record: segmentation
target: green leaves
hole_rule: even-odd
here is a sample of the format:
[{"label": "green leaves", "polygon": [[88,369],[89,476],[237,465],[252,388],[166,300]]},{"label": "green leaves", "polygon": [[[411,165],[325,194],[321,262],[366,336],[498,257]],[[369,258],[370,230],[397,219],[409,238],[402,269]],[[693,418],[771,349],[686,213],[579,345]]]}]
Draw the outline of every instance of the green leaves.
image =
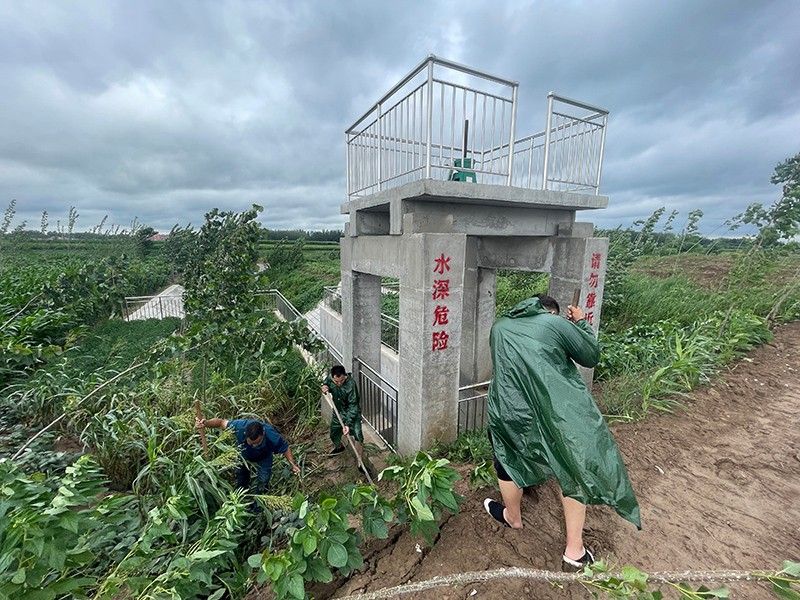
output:
[{"label": "green leaves", "polygon": [[340,543],[335,541],[330,543],[327,554],[328,563],[335,568],[341,568],[347,565],[348,557],[348,553],[344,546]]},{"label": "green leaves", "polygon": [[379,474],[379,480],[397,481],[399,488],[394,503],[400,513],[400,520],[408,518],[413,533],[421,534],[430,543],[438,530],[438,521],[443,510],[457,512],[461,498],[452,491],[454,484],[460,477],[456,471],[449,466],[449,461],[445,459],[434,459],[426,452],[419,452],[409,463],[390,466]]}]

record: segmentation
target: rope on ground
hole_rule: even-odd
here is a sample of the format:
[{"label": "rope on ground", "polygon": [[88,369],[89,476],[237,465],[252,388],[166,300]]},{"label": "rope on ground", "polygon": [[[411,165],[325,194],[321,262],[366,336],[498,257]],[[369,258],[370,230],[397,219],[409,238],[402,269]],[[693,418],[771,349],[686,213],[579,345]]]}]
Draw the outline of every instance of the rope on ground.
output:
[{"label": "rope on ground", "polygon": [[[612,573],[599,573],[593,577],[588,577],[582,573],[569,573],[513,567],[495,570],[467,572],[435,577],[428,580],[410,583],[365,593],[346,596],[339,600],[380,600],[441,587],[462,585],[501,579],[516,578],[553,583],[574,583],[606,580],[618,574]],[[728,570],[719,571],[669,571],[648,573],[648,582],[659,583],[675,582],[710,583],[737,581],[757,581],[765,579],[769,571],[759,572]]]}]

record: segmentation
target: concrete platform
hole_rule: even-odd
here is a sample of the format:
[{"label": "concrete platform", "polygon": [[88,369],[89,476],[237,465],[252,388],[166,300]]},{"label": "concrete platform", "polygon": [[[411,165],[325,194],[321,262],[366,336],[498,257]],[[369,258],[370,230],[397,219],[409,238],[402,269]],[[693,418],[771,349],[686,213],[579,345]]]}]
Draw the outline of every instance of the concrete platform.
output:
[{"label": "concrete platform", "polygon": [[341,214],[350,214],[357,211],[388,212],[391,204],[400,201],[435,202],[465,205],[469,205],[566,210],[570,211],[602,209],[608,207],[608,196],[546,190],[540,190],[488,184],[423,179],[361,198],[351,200],[341,205]]}]

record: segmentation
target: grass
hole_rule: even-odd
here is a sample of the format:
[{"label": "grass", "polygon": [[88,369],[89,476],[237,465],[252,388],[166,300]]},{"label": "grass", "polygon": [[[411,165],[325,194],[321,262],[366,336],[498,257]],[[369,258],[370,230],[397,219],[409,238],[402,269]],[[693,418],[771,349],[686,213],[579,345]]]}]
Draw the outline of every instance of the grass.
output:
[{"label": "grass", "polygon": [[[180,319],[170,318],[162,320],[148,320],[127,322],[119,320],[108,320],[98,325],[76,346],[67,351],[62,359],[64,372],[72,377],[81,374],[90,374],[100,369],[117,368],[124,368],[151,349],[157,341],[174,333],[180,325]],[[63,367],[53,365],[48,365],[39,371],[46,373]]]}]

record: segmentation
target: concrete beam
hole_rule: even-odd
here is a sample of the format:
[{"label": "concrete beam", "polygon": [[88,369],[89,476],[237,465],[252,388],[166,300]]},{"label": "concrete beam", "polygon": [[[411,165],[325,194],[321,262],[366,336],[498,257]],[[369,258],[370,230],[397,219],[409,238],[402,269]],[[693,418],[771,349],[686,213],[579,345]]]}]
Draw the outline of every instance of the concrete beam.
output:
[{"label": "concrete beam", "polygon": [[478,236],[556,236],[560,230],[571,227],[574,220],[575,211],[558,209],[524,206],[507,207],[501,210],[494,206],[480,205],[459,205],[447,202],[431,203],[433,202],[405,201],[406,211],[414,215],[412,233],[461,233]]},{"label": "concrete beam", "polygon": [[402,238],[398,236],[390,236],[363,236],[342,239],[341,247],[342,257],[342,274],[346,271],[345,262],[345,253],[347,256],[347,269],[375,275],[391,277],[400,277],[402,273]]},{"label": "concrete beam", "polygon": [[353,199],[342,204],[340,209],[343,214],[351,214],[360,210],[400,200],[415,200],[433,202],[450,202],[462,205],[474,204],[494,206],[520,206],[561,209],[566,210],[586,210],[607,208],[608,198],[604,196],[547,190],[528,189],[508,186],[427,179],[423,179],[367,196]]},{"label": "concrete beam", "polygon": [[552,269],[554,254],[554,247],[551,238],[501,237],[481,237],[478,255],[478,266],[490,269],[511,269],[523,271],[542,272],[548,272]]}]

